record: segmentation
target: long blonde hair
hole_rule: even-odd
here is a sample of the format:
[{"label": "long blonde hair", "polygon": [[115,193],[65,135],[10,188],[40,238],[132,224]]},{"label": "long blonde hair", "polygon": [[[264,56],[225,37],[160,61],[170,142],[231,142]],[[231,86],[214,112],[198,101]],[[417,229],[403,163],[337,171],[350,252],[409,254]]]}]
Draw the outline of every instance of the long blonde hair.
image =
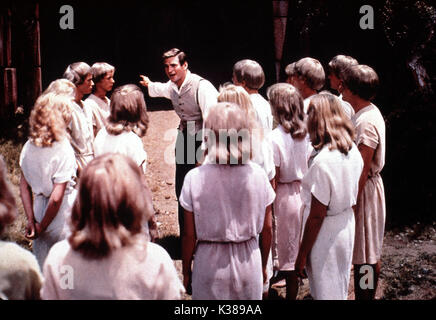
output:
[{"label": "long blonde hair", "polygon": [[133,160],[121,154],[108,153],[94,159],[87,165],[81,175],[78,195],[72,209],[71,220],[71,235],[68,240],[72,248],[88,258],[98,259],[107,256],[113,250],[133,244],[136,238],[142,231],[143,223],[149,220],[153,213],[151,194],[145,182],[145,178],[140,169]]},{"label": "long blonde hair", "polygon": [[310,102],[308,109],[308,129],[311,142],[315,150],[321,150],[325,145],[329,145],[330,150],[338,150],[342,153],[347,154],[352,147],[355,135],[355,132],[352,124],[342,109],[340,100],[334,95],[327,93],[322,93],[312,96]]},{"label": "long blonde hair", "polygon": [[144,137],[148,128],[149,119],[147,113],[146,105],[143,94],[139,87],[133,84],[127,84],[115,89],[111,97],[110,107],[111,111],[106,127],[107,132],[113,135],[118,135],[125,131],[132,131],[140,137]]},{"label": "long blonde hair", "polygon": [[205,140],[207,148],[207,154],[209,162],[213,163],[224,164],[238,165],[247,163],[252,157],[251,139],[253,130],[253,122],[248,119],[244,110],[235,104],[227,102],[221,102],[210,108],[204,121],[205,131]]},{"label": "long blonde hair", "polygon": [[50,147],[55,141],[60,141],[68,135],[66,129],[71,119],[72,98],[66,95],[59,95],[50,92],[42,95],[36,100],[34,107],[31,113],[29,122],[30,126],[29,138],[37,147]]},{"label": "long blonde hair", "polygon": [[[255,122],[257,121],[256,116],[256,112],[253,106],[249,95],[245,89],[241,86],[239,86],[232,84],[228,84],[228,85],[221,87],[217,100],[219,102],[228,102],[233,103],[239,106],[245,112],[247,116],[249,121]],[[253,123],[253,127],[257,126]]]},{"label": "long blonde hair", "polygon": [[268,88],[267,93],[275,120],[281,125],[286,132],[291,134],[294,139],[303,139],[307,134],[306,119],[306,115],[304,111],[304,104],[301,95],[295,87],[287,83],[278,83]]}]

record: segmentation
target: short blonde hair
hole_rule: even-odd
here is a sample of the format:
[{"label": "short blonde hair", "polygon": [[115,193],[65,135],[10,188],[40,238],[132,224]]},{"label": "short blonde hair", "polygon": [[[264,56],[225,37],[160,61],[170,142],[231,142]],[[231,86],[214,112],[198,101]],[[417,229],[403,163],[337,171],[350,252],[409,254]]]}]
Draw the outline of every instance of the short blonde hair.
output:
[{"label": "short blonde hair", "polygon": [[343,81],[345,86],[354,94],[365,100],[369,101],[373,99],[376,95],[379,85],[379,78],[376,72],[370,67],[366,65],[355,65],[346,69],[344,73]]},{"label": "short blonde hair", "polygon": [[250,89],[258,90],[264,85],[265,79],[264,71],[259,63],[253,60],[247,59],[239,61],[234,65],[233,70],[233,74],[239,83],[245,82],[246,87]]},{"label": "short blonde hair", "polygon": [[339,80],[343,80],[343,75],[347,68],[358,64],[358,61],[354,58],[350,56],[342,55],[336,55],[328,64],[328,73],[330,74],[334,74]]},{"label": "short blonde hair", "polygon": [[133,160],[121,154],[108,153],[94,159],[86,166],[81,175],[78,195],[72,208],[71,221],[71,235],[68,240],[72,248],[81,253],[85,258],[98,259],[108,256],[115,249],[131,245],[135,242],[135,235],[141,234],[145,222],[149,220],[153,213],[151,194],[145,182],[145,178],[140,169]]},{"label": "short blonde hair", "polygon": [[286,72],[287,77],[291,77],[296,76],[296,72],[295,67],[296,62],[291,62],[293,63],[288,64],[285,69],[285,74]]},{"label": "short blonde hair", "polygon": [[205,131],[205,140],[207,148],[207,156],[209,161],[213,163],[236,165],[243,164],[252,158],[251,142],[251,138],[253,130],[253,124],[247,116],[246,112],[236,104],[227,102],[220,102],[212,107],[211,106],[204,121]]},{"label": "short blonde hair", "polygon": [[83,62],[76,62],[74,63],[69,65],[65,71],[63,75],[63,78],[67,79],[72,82],[75,86],[82,84],[85,80],[88,75],[91,74],[91,68],[87,63]]},{"label": "short blonde hair", "polygon": [[111,111],[106,125],[106,129],[110,134],[117,135],[125,131],[134,131],[139,137],[143,137],[146,133],[148,126],[149,120],[143,93],[139,87],[133,84],[127,84],[115,89],[111,97],[110,107]]},{"label": "short blonde hair", "polygon": [[109,72],[114,71],[115,73],[115,67],[105,62],[95,62],[91,67],[91,73],[95,84],[102,80]]},{"label": "short blonde hair", "polygon": [[294,139],[302,139],[307,135],[306,120],[306,115],[304,111],[304,106],[303,99],[298,90],[293,86],[287,83],[278,83],[268,88],[267,94],[272,110],[273,115],[276,121],[283,127],[285,131],[291,134]]},{"label": "short blonde hair", "polygon": [[7,171],[6,165],[2,156],[0,154],[0,235],[2,234],[6,226],[14,221],[17,215],[16,203],[13,194],[10,184],[7,178]]},{"label": "short blonde hair", "polygon": [[319,91],[324,85],[325,81],[325,73],[321,63],[317,60],[313,58],[307,57],[299,60],[295,63],[295,68],[296,76],[300,77],[305,82],[307,86],[313,90]]},{"label": "short blonde hair", "polygon": [[58,95],[65,95],[70,97],[75,100],[76,92],[76,88],[74,84],[70,81],[66,79],[63,78],[52,81],[50,84],[43,93],[43,94],[52,93]]},{"label": "short blonde hair", "polygon": [[72,98],[64,95],[57,95],[53,93],[47,93],[41,95],[36,101],[31,113],[29,122],[30,126],[29,138],[37,147],[48,147],[57,141],[61,141],[67,134],[66,128],[71,119]]},{"label": "short blonde hair", "polygon": [[326,93],[321,93],[311,97],[308,109],[308,129],[312,145],[315,150],[321,150],[325,145],[329,145],[329,149],[332,150],[336,149],[344,154],[348,154],[348,152],[352,147],[355,136],[354,127],[342,109],[340,100],[332,94]]}]

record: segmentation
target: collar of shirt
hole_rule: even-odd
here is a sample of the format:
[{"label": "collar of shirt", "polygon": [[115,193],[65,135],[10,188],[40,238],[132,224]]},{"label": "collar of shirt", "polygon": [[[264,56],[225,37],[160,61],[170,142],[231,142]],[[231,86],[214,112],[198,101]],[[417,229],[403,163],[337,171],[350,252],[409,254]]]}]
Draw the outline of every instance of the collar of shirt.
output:
[{"label": "collar of shirt", "polygon": [[169,79],[170,84],[170,88],[171,88],[177,92],[178,93],[180,93],[183,88],[186,84],[188,80],[191,77],[191,73],[188,69],[184,80],[179,89],[176,84],[170,80]]}]

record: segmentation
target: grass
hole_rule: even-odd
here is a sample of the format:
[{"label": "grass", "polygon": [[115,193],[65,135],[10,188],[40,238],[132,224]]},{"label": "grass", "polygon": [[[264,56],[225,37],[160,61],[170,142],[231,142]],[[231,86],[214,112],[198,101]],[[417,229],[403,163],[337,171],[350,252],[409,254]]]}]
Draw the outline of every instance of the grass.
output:
[{"label": "grass", "polygon": [[19,185],[21,173],[19,165],[19,156],[24,142],[17,142],[12,139],[0,138],[0,152],[7,166],[8,178],[11,184],[15,198],[18,211],[18,215],[15,221],[11,225],[7,226],[5,231],[1,236],[2,240],[14,242],[28,249],[31,249],[31,242],[25,238],[25,230],[27,222],[19,193]]}]

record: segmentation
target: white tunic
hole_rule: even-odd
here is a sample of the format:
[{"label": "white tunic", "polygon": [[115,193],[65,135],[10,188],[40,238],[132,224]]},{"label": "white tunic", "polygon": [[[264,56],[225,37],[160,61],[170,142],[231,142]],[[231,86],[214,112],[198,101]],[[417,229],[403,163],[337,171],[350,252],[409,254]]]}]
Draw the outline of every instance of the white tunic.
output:
[{"label": "white tunic", "polygon": [[33,209],[35,218],[37,222],[41,222],[47,209],[48,201],[53,189],[55,183],[63,183],[67,182],[63,200],[59,210],[55,217],[43,234],[33,241],[33,250],[41,267],[50,248],[54,243],[63,239],[67,236],[68,230],[67,222],[70,215],[72,206],[76,196],[76,190],[74,189],[77,166],[74,152],[67,138],[61,141],[53,143],[51,147],[37,147],[31,141],[27,141],[23,147],[20,156],[20,165],[23,175],[30,186],[34,195]]},{"label": "white tunic", "polygon": [[357,202],[358,184],[363,167],[363,160],[355,144],[346,156],[337,150],[330,151],[327,146],[320,150],[313,159],[308,171],[302,181],[302,199],[305,207],[303,212],[306,220],[310,211],[312,195],[327,207],[327,214],[323,221],[321,228],[307,261],[307,270],[312,296],[316,299],[347,299],[355,232],[355,226],[354,213],[352,207]]},{"label": "white tunic", "polygon": [[343,100],[342,95],[342,93],[339,97],[343,110],[350,120],[354,115],[355,113],[353,108],[348,102]]},{"label": "white tunic", "polygon": [[293,270],[300,245],[302,219],[301,210],[302,203],[300,194],[301,190],[301,181],[308,168],[308,161],[312,148],[308,136],[301,140],[296,140],[279,125],[277,128],[272,131],[271,139],[273,145],[275,166],[280,168],[279,172],[280,176],[276,177],[276,198],[274,202],[274,216],[275,220],[274,229],[274,240],[273,247],[276,260],[276,264],[279,270]]},{"label": "white tunic", "polygon": [[204,164],[188,172],[185,178],[180,200],[181,205],[187,210],[193,212],[198,243],[195,254],[192,281],[193,299],[261,299],[263,290],[262,281],[262,264],[258,237],[263,228],[266,207],[273,202],[275,194],[263,170],[255,163],[235,166],[212,164]]},{"label": "white tunic", "polygon": [[307,137],[301,140],[296,140],[292,138],[291,134],[286,132],[282,126],[278,124],[278,127],[272,131],[271,140],[272,140],[274,159],[274,163],[276,167],[280,167],[280,176],[278,181],[282,183],[288,183],[302,179],[307,171],[309,157],[313,149],[310,143],[308,135]]},{"label": "white tunic", "polygon": [[[92,126],[96,128],[96,133],[98,133],[100,129],[104,127],[110,114],[110,101],[106,96],[104,100],[92,94],[84,101],[84,109],[86,116],[87,114],[88,119],[92,124]],[[94,130],[92,133],[94,134]]]},{"label": "white tunic", "polygon": [[180,299],[184,289],[170,256],[163,248],[156,244],[147,241],[143,238],[139,238],[133,245],[122,247],[111,252],[109,256],[99,259],[86,259],[78,252],[73,250],[67,240],[62,241],[54,245],[48,256],[43,270],[45,281],[41,290],[41,298],[47,300],[156,300]]},{"label": "white tunic", "polygon": [[84,111],[75,101],[72,105],[72,119],[68,127],[69,132],[71,137],[70,141],[75,153],[78,167],[81,171],[93,158],[93,131],[92,124]]},{"label": "white tunic", "polygon": [[266,136],[272,131],[273,123],[273,118],[271,109],[270,105],[267,100],[266,100],[258,93],[253,93],[255,94],[250,94],[250,98],[253,106],[256,112],[257,118],[265,132],[265,136]]},{"label": "white tunic", "polygon": [[385,125],[383,117],[378,108],[371,103],[370,105],[358,111],[352,118],[356,129],[356,145],[362,144],[374,149],[374,155],[370,165],[369,177],[364,187],[358,200],[356,220],[356,236],[353,260],[353,264],[374,264],[380,260],[382,251],[385,225],[386,211],[384,185],[380,173],[384,166],[386,145],[385,140]]},{"label": "white tunic", "polygon": [[124,155],[132,159],[138,166],[142,167],[144,174],[146,170],[147,160],[147,154],[144,149],[142,141],[134,132],[130,131],[125,131],[117,135],[113,135],[108,133],[104,127],[98,133],[95,139],[94,144],[94,151],[96,157],[103,154],[108,153],[119,153]]}]

